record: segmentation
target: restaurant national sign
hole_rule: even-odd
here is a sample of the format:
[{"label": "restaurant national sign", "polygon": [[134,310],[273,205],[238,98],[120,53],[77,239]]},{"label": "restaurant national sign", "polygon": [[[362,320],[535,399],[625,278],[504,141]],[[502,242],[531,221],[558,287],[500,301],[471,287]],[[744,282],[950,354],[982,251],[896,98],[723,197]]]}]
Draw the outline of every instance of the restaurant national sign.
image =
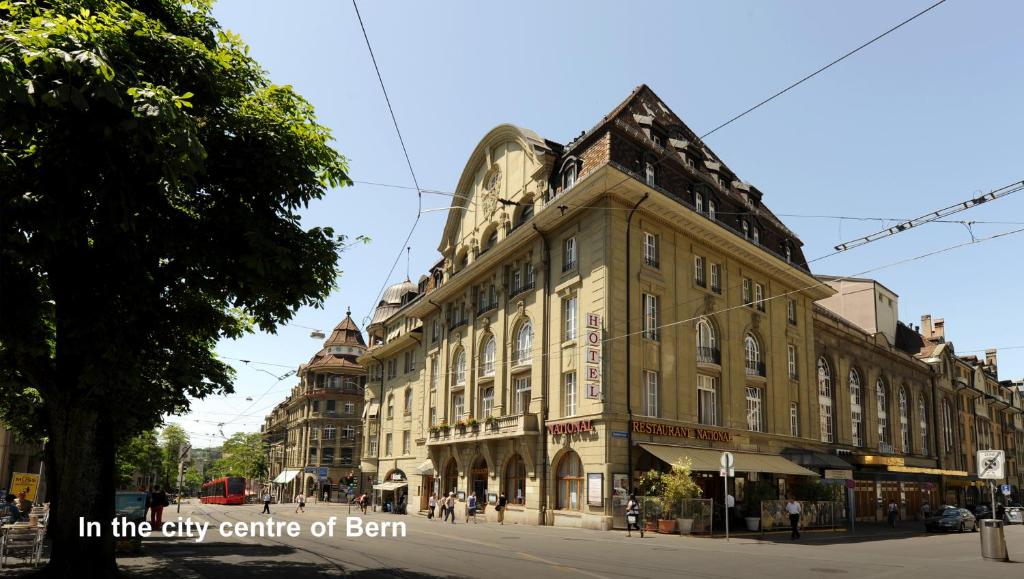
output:
[{"label": "restaurant national sign", "polygon": [[632,421],[632,433],[660,436],[664,436],[723,442],[731,442],[732,438],[731,433],[725,431],[664,424],[641,421]]}]

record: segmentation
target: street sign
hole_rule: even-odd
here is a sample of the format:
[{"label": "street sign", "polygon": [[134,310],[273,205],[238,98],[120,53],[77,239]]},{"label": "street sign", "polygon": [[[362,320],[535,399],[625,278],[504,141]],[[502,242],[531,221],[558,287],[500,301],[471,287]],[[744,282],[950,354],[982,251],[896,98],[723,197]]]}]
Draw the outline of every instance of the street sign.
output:
[{"label": "street sign", "polygon": [[1005,478],[1005,452],[1002,450],[979,450],[977,453],[978,477],[981,479],[990,479],[997,480]]},{"label": "street sign", "polygon": [[1004,484],[1000,486],[1000,489],[1003,495],[1008,496],[1011,494],[1011,486],[1008,484]]},{"label": "street sign", "polygon": [[179,462],[186,461],[190,454],[192,448],[189,443],[185,443],[180,447],[179,452]]},{"label": "street sign", "polygon": [[613,437],[622,438],[627,438],[628,436],[628,432],[622,431],[612,431],[612,433],[611,433]]},{"label": "street sign", "polygon": [[824,479],[842,480],[846,480],[853,479],[853,471],[849,469],[825,469]]},{"label": "street sign", "polygon": [[731,468],[729,469],[721,468],[720,471],[720,476],[724,477],[728,476],[729,477],[734,477],[735,475],[735,470]]},{"label": "street sign", "polygon": [[722,452],[720,460],[720,464],[723,469],[733,469],[735,462],[734,455],[729,452]]}]

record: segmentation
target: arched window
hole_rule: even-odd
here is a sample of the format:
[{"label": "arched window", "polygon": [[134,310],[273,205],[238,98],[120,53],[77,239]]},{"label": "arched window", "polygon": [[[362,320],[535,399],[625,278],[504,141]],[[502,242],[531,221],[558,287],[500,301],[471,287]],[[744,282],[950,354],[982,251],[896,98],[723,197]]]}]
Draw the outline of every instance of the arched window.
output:
[{"label": "arched window", "polygon": [[923,395],[918,398],[918,413],[919,429],[921,438],[921,442],[920,446],[921,450],[921,454],[927,455],[929,451],[928,448],[928,421],[927,404]]},{"label": "arched window", "polygon": [[450,459],[447,464],[444,473],[443,485],[441,493],[446,496],[449,492],[458,492],[458,471],[457,464],[455,459]]},{"label": "arched window", "polygon": [[697,324],[697,361],[704,363],[711,363],[716,364],[720,363],[720,358],[717,346],[717,337],[713,326],[708,319],[701,318]]},{"label": "arched window", "polygon": [[516,338],[515,352],[513,358],[516,365],[527,364],[531,362],[532,356],[532,323],[528,320],[521,325]]},{"label": "arched window", "polygon": [[749,376],[765,376],[764,365],[761,359],[760,345],[756,338],[751,334],[747,334],[744,341],[745,349],[745,358],[746,374]]},{"label": "arched window", "polygon": [[527,198],[519,202],[521,209],[514,225],[517,227],[522,225],[529,221],[534,216],[534,204],[532,198]]},{"label": "arched window", "polygon": [[525,463],[520,455],[517,452],[509,461],[505,469],[503,489],[509,504],[514,504],[521,505],[525,504],[525,496],[526,468]]},{"label": "arched window", "polygon": [[889,439],[889,430],[887,410],[887,393],[885,383],[880,377],[876,383],[876,391],[878,422],[878,430],[880,447],[888,445]]},{"label": "arched window", "polygon": [[943,433],[944,451],[947,453],[952,451],[954,442],[953,431],[953,415],[948,400],[943,399],[942,402],[943,424]]},{"label": "arched window", "polygon": [[484,345],[481,352],[479,368],[479,375],[484,377],[493,376],[495,372],[494,363],[495,365],[496,342],[494,337],[490,336]]},{"label": "arched window", "polygon": [[453,364],[453,381],[456,386],[464,385],[466,381],[466,356],[465,351],[460,349],[456,355]]},{"label": "arched window", "polygon": [[404,396],[404,414],[411,414],[413,405],[413,391],[411,387],[407,387],[405,391]]},{"label": "arched window", "polygon": [[389,394],[387,402],[387,418],[392,419],[394,415],[394,398],[393,394]]},{"label": "arched window", "polygon": [[495,246],[498,240],[498,234],[497,229],[494,229],[485,239],[483,251],[487,251]]},{"label": "arched window", "polygon": [[561,510],[582,510],[583,498],[583,470],[580,458],[574,451],[568,451],[559,464],[558,473],[557,508]]},{"label": "arched window", "polygon": [[901,386],[898,392],[898,399],[901,441],[901,449],[903,453],[911,453],[910,443],[909,420],[908,400],[905,387]]},{"label": "arched window", "polygon": [[824,357],[819,357],[817,364],[820,428],[820,433],[821,441],[830,443],[834,441],[833,418],[833,396],[832,373],[830,366]]},{"label": "arched window", "polygon": [[859,375],[856,370],[851,368],[849,375],[849,386],[851,405],[852,440],[854,446],[863,446],[862,418],[863,416],[862,403],[862,393]]}]

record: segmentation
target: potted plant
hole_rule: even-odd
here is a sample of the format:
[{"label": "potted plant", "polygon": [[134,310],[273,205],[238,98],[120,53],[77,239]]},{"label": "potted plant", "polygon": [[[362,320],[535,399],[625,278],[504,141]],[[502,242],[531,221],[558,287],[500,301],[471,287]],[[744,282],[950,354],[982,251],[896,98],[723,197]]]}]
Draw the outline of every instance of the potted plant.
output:
[{"label": "potted plant", "polygon": [[440,430],[439,426],[435,424],[431,424],[429,428],[429,432],[436,437]]},{"label": "potted plant", "polygon": [[462,419],[458,419],[454,424],[454,425],[460,432],[464,432],[466,428],[466,422]]},{"label": "potted plant", "polygon": [[748,485],[744,490],[744,509],[746,526],[749,531],[756,531],[760,530],[762,501],[776,500],[778,497],[778,491],[771,481],[762,480],[754,484]]},{"label": "potted plant", "polygon": [[469,417],[467,421],[467,425],[474,430],[478,428],[480,423],[479,422],[475,417]]},{"label": "potted plant", "polygon": [[637,482],[636,489],[638,500],[643,505],[642,513],[646,530],[657,531],[659,526],[659,522],[655,514],[661,515],[662,507],[662,502],[659,497],[663,494],[664,488],[663,473],[652,469],[642,475]]},{"label": "potted plant", "polygon": [[686,500],[701,496],[702,490],[691,477],[691,462],[681,460],[672,466],[672,470],[662,477],[663,487],[661,498],[663,504],[665,515],[670,520],[674,517],[679,530],[680,534],[691,534],[694,520],[683,512],[683,507]]},{"label": "potted plant", "polygon": [[446,435],[450,428],[450,426],[446,421],[442,421],[438,426],[439,430]]},{"label": "potted plant", "polygon": [[492,415],[488,415],[485,419],[486,425],[492,428],[497,428],[498,424],[498,420],[496,416]]}]

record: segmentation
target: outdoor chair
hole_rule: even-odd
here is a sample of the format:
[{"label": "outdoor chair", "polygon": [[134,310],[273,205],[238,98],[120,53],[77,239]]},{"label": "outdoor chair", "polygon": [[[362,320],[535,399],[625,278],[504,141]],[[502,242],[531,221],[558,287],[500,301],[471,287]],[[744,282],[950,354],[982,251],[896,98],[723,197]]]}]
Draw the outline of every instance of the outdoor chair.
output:
[{"label": "outdoor chair", "polygon": [[0,570],[7,562],[9,556],[14,555],[36,566],[41,558],[43,543],[44,529],[34,526],[17,524],[5,528],[2,539],[0,539]]}]

